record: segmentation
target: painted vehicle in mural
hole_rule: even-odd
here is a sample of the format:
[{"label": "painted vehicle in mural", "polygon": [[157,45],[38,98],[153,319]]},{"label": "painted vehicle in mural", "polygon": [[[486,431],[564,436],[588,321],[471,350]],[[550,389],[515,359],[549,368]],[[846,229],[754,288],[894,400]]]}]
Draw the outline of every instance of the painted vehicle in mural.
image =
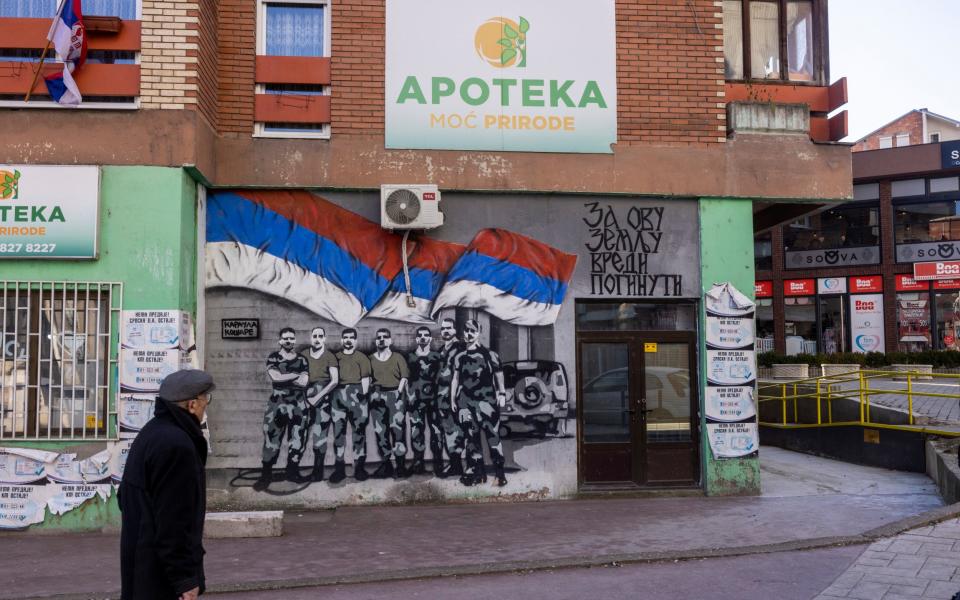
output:
[{"label": "painted vehicle in mural", "polygon": [[568,379],[563,365],[559,362],[542,360],[503,362],[502,367],[507,397],[505,406],[501,412],[501,437],[544,437],[549,434],[558,435],[565,433],[566,421],[569,415],[569,402]]}]

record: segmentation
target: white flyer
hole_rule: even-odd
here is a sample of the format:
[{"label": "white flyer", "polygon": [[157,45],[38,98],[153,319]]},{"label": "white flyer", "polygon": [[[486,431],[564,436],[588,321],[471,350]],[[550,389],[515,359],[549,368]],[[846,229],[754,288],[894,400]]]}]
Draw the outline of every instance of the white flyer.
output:
[{"label": "white flyer", "polygon": [[716,458],[734,458],[748,455],[758,450],[759,444],[757,423],[753,422],[746,423],[710,423],[706,425],[711,450]]},{"label": "white flyer", "polygon": [[754,417],[756,412],[753,386],[729,386],[725,387],[706,387],[705,404],[706,417],[711,420],[729,422],[746,420]]},{"label": "white flyer", "polygon": [[749,384],[756,378],[755,352],[751,350],[707,350],[707,378],[709,383],[713,385],[730,386],[737,386]]}]

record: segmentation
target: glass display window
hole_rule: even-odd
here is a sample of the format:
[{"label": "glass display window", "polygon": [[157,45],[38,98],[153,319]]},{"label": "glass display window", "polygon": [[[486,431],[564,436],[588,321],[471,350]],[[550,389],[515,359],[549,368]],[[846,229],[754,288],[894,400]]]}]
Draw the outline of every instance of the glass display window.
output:
[{"label": "glass display window", "polygon": [[784,316],[785,334],[785,347],[787,355],[808,354],[816,354],[818,345],[817,341],[818,337],[817,326],[815,296],[785,298]]},{"label": "glass display window", "polygon": [[932,344],[930,296],[928,292],[897,293],[897,320],[898,352],[918,352],[931,349]]},{"label": "glass display window", "polygon": [[821,351],[827,354],[833,354],[839,352],[846,352],[850,350],[850,345],[847,337],[847,321],[845,295],[819,296],[819,313],[820,347]]},{"label": "glass display window", "polygon": [[895,243],[902,244],[960,240],[960,197],[935,201],[899,204],[894,207],[895,223]]},{"label": "glass display window", "polygon": [[756,303],[755,321],[756,333],[755,342],[757,352],[769,352],[774,350],[774,333],[775,323],[772,298],[757,298]]},{"label": "glass display window", "polygon": [[846,206],[828,209],[818,213],[804,217],[784,227],[784,247],[787,252],[852,247],[866,247],[878,245],[880,233],[879,222],[879,210],[876,202],[852,206]]},{"label": "glass display window", "polygon": [[935,350],[958,350],[957,335],[960,328],[960,290],[952,290],[954,291],[936,292],[934,298],[936,320],[935,343]]}]

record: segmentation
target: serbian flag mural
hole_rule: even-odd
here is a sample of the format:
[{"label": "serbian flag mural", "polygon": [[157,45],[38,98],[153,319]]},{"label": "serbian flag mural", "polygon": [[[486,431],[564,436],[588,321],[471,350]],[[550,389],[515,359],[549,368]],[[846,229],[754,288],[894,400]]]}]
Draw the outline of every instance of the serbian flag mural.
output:
[{"label": "serbian flag mural", "polygon": [[[463,253],[466,247],[461,244],[441,241],[421,236],[415,242],[408,259],[408,267],[410,283],[408,295],[407,283],[402,270],[394,279],[386,295],[367,316],[416,323],[431,323],[431,307],[441,288],[447,274]],[[408,297],[413,297],[414,307],[407,304]]]},{"label": "serbian flag mural", "polygon": [[278,191],[260,192],[247,190],[240,192],[217,192],[208,196],[206,238],[206,287],[235,287],[253,289],[291,301],[325,318],[345,326],[354,326],[383,298],[402,269],[400,236],[383,230],[380,225],[306,191]]},{"label": "serbian flag mural", "polygon": [[87,41],[82,18],[81,0],[64,0],[57,15],[55,16],[48,34],[47,39],[55,50],[58,59],[64,63],[63,70],[45,76],[45,83],[52,99],[63,105],[76,106],[81,103],[82,97],[72,75],[85,63],[87,52]]},{"label": "serbian flag mural", "polygon": [[477,234],[450,272],[433,306],[432,313],[434,318],[442,308],[461,307],[481,309],[503,320],[517,325],[536,326],[553,324],[556,320],[574,270],[577,257],[525,236],[502,229],[484,229]]}]

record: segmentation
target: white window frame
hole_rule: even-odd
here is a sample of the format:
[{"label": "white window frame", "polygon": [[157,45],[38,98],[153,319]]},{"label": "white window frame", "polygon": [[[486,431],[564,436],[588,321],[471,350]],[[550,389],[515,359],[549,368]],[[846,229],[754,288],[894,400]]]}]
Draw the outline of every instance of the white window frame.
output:
[{"label": "white window frame", "polygon": [[884,149],[893,148],[893,136],[879,136],[879,149]]},{"label": "white window frame", "polygon": [[[141,106],[141,96],[135,96],[132,102],[83,102],[77,107],[65,107],[54,101],[40,98],[48,98],[45,96],[31,97],[30,103],[22,100],[0,100],[0,108],[21,108],[25,107],[51,109],[69,108],[73,110],[121,110],[126,111],[139,110]],[[136,21],[143,21],[142,11],[143,7],[142,0],[135,0],[136,8]],[[134,55],[134,65],[141,65],[141,52],[137,51]],[[44,64],[52,64],[54,55],[52,48],[48,55],[48,60],[44,60]],[[32,66],[36,63],[23,61],[24,65]],[[81,96],[84,90],[80,89]],[[61,5],[59,0],[56,5]],[[8,18],[1,15],[0,18]]]},{"label": "white window frame", "polygon": [[[323,56],[327,58],[331,57],[332,39],[331,0],[257,0],[256,51],[257,56],[265,56],[266,16],[266,8],[268,4],[299,4],[319,6],[324,7],[324,27]],[[316,139],[329,139],[331,135],[331,127],[329,123],[325,124],[319,129],[294,132],[283,132],[267,131],[265,122],[255,122],[253,138]],[[267,85],[262,84],[255,84],[255,94],[265,94]],[[327,96],[331,95],[330,84],[321,87],[320,95]]]},{"label": "white window frame", "polygon": [[[910,145],[910,137],[908,133],[900,133],[896,135],[896,147],[905,147]],[[904,141],[907,143],[900,143]]]}]

